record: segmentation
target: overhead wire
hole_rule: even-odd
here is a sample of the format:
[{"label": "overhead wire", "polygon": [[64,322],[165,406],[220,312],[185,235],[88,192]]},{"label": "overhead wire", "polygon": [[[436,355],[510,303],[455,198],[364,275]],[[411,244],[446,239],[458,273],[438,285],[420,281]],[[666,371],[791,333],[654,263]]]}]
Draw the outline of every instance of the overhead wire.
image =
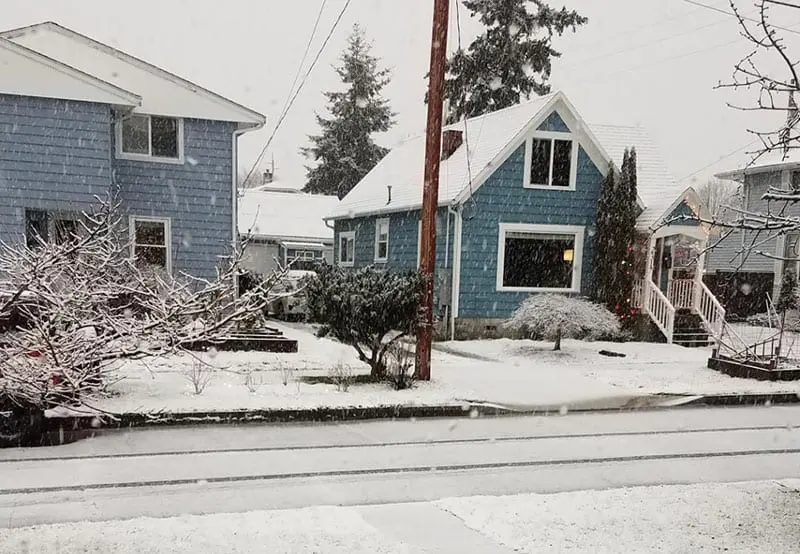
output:
[{"label": "overhead wire", "polygon": [[323,53],[344,15],[352,0],[345,0],[345,1],[332,26],[302,79],[280,115],[273,130],[250,170],[245,177],[245,183],[259,165],[272,142],[283,121],[284,121],[295,101],[299,95],[313,70]]}]

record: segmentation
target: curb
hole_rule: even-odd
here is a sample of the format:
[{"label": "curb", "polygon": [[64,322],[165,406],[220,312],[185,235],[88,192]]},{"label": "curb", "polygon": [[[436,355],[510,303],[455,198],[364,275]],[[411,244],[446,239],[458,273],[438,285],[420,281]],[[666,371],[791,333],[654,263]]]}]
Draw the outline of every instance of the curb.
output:
[{"label": "curb", "polygon": [[555,415],[571,413],[663,410],[668,409],[709,406],[749,406],[800,403],[800,393],[767,393],[763,394],[688,395],[653,395],[637,397],[620,397],[601,399],[568,405],[538,405],[534,406],[494,404],[482,401],[465,401],[459,404],[432,406],[419,406],[403,405],[362,408],[328,408],[220,411],[163,413],[125,413],[116,415],[115,419],[102,415],[90,415],[51,417],[45,418],[44,427],[45,432],[136,428],[207,424],[286,423],[322,423],[389,419],[448,418],[488,416],[541,415]]}]

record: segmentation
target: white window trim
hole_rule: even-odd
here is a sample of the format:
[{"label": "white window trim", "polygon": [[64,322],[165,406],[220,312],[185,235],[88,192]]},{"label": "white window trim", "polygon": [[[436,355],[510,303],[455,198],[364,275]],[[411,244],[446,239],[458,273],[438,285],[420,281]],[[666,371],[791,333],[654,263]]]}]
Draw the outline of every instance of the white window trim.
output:
[{"label": "white window trim", "polygon": [[[496,290],[503,292],[546,292],[579,293],[581,289],[582,262],[585,230],[584,226],[523,224],[511,223],[500,223],[498,235],[498,250],[497,267]],[[509,232],[539,234],[557,234],[570,235],[575,237],[572,283],[570,288],[522,287],[511,287],[503,285],[503,271],[505,260],[505,242],[506,236]]]},{"label": "white window trim", "polygon": [[[390,222],[389,218],[380,218],[376,219],[375,228],[374,257],[374,261],[377,263],[385,263],[388,261],[389,247]],[[378,253],[379,249],[380,229],[385,223],[386,229],[386,257],[379,257]]]},{"label": "white window trim", "polygon": [[[184,148],[184,119],[170,116],[160,116],[156,115],[156,117],[168,117],[177,120],[178,124],[177,132],[178,150],[178,158],[159,157],[146,154],[125,153],[122,149],[122,130],[124,118],[120,118],[115,122],[116,158],[126,160],[132,160],[181,165],[185,163]],[[148,117],[148,129],[149,139],[148,148],[152,151],[151,122],[151,115],[135,113],[131,115]]]},{"label": "white window trim", "polygon": [[[563,191],[575,191],[577,178],[577,166],[579,142],[574,134],[570,133],[547,131],[538,131],[526,140],[525,145],[524,171],[523,184],[523,188],[533,189]],[[572,141],[572,146],[570,172],[570,182],[568,187],[558,187],[551,185],[532,184],[530,181],[530,176],[532,164],[532,142],[537,139],[558,140],[568,140]],[[552,182],[553,160],[555,148],[551,144],[550,155],[549,182]]]},{"label": "white window trim", "polygon": [[[355,231],[348,231],[339,233],[338,241],[338,265],[342,267],[353,267],[355,262]],[[352,257],[351,261],[342,261],[341,256],[342,252],[341,243],[343,239],[348,240],[352,240],[353,244],[353,248],[351,249]]]},{"label": "white window trim", "polygon": [[[166,257],[166,270],[168,274],[172,275],[172,244],[171,219],[167,218],[136,216],[131,215],[129,219],[129,235],[131,251],[131,258],[135,260],[136,254],[136,245],[135,226],[136,222],[148,222],[163,223],[165,227]],[[154,245],[141,245],[145,247]]]},{"label": "white window trim", "polygon": [[421,256],[422,234],[422,223],[421,218],[418,222],[417,251],[417,258],[416,267],[420,269],[421,261]]}]

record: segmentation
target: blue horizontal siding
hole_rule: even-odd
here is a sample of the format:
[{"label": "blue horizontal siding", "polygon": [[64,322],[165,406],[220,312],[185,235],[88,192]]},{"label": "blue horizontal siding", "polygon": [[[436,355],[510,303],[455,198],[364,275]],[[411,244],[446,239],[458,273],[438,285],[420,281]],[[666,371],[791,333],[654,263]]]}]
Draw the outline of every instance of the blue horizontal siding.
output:
[{"label": "blue horizontal siding", "polygon": [[111,108],[106,105],[75,101],[0,94],[0,207],[0,238],[7,240],[20,239],[24,234],[24,209],[71,211],[84,211],[96,204],[96,198],[107,195],[111,181]]},{"label": "blue horizontal siding", "polygon": [[499,223],[569,225],[585,227],[581,279],[582,292],[588,292],[594,248],[589,228],[595,225],[597,203],[603,176],[583,149],[579,148],[575,191],[536,189],[523,188],[525,146],[521,146],[503,163],[474,194],[474,206],[470,215],[464,219],[462,231],[460,288],[459,295],[459,317],[474,318],[508,318],[529,293],[496,291],[497,275]]},{"label": "blue horizontal siding", "polygon": [[185,272],[201,278],[213,278],[222,258],[229,255],[233,239],[232,174],[232,134],[236,127],[233,123],[192,120],[184,120],[184,151],[185,163],[179,165],[140,160],[114,159],[115,178],[119,188],[124,211],[131,216],[171,218],[173,268],[175,272]]},{"label": "blue horizontal siding", "polygon": [[570,130],[558,113],[554,111],[547,117],[537,129],[541,131],[562,132],[568,133]]}]

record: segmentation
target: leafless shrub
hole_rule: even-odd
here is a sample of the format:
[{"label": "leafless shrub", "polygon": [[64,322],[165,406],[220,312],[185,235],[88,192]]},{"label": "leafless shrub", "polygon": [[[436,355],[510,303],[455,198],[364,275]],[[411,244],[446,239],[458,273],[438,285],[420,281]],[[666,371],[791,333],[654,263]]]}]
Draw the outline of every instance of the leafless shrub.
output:
[{"label": "leafless shrub", "polygon": [[185,377],[192,387],[195,395],[199,395],[203,393],[213,377],[213,370],[209,365],[196,361],[192,363],[191,369],[186,370],[184,374]]},{"label": "leafless shrub", "polygon": [[238,274],[241,251],[234,252],[218,270],[216,280],[198,279],[188,275],[172,276],[161,270],[143,266],[131,257],[126,224],[113,197],[99,201],[98,211],[82,215],[75,232],[65,242],[57,244],[39,240],[34,244],[0,243],[0,329],[3,333],[0,343],[0,388],[2,399],[18,406],[43,410],[54,406],[80,404],[86,396],[102,389],[107,371],[121,359],[142,359],[178,352],[190,344],[209,342],[262,312],[273,298],[272,287],[286,275],[282,269],[260,283],[252,290],[237,297],[233,285]]},{"label": "leafless shrub", "polygon": [[244,383],[250,393],[256,393],[263,384],[263,378],[261,374],[257,372],[253,371],[246,371]]},{"label": "leafless shrub", "polygon": [[395,390],[404,390],[412,388],[415,380],[413,371],[414,365],[414,355],[411,349],[403,343],[393,343],[387,351],[387,370],[386,379]]},{"label": "leafless shrub", "polygon": [[295,368],[281,361],[278,366],[279,371],[281,376],[281,381],[284,386],[287,386],[289,382],[294,379]]},{"label": "leafless shrub", "polygon": [[353,369],[349,366],[340,361],[339,360],[329,371],[329,376],[332,382],[337,386],[337,390],[341,392],[347,392],[354,379]]}]

